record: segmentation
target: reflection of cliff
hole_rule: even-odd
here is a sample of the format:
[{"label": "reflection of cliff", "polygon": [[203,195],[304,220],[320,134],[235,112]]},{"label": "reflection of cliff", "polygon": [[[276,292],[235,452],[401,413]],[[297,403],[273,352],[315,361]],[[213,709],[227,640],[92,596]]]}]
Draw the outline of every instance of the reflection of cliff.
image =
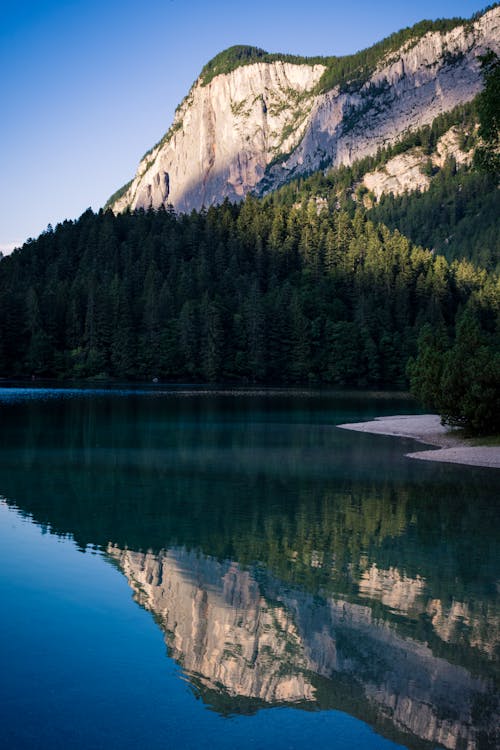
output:
[{"label": "reflection of cliff", "polygon": [[[152,612],[163,630],[169,651],[214,706],[213,694],[234,698],[234,711],[238,710],[237,699],[243,697],[268,705],[296,702],[342,709],[371,721],[378,729],[392,735],[403,733],[406,744],[438,743],[448,748],[494,747],[492,734],[497,723],[496,703],[490,681],[472,676],[466,669],[435,656],[425,643],[403,636],[390,624],[376,619],[370,606],[332,598],[319,599],[297,589],[287,589],[260,569],[257,577],[231,563],[224,563],[177,548],[157,555],[129,551],[110,546],[107,552],[127,576],[137,602]],[[422,594],[424,582],[409,582],[398,603],[411,608]],[[371,593],[365,589],[363,595],[379,597],[380,589],[371,571]],[[405,577],[392,572],[402,593],[405,588]],[[387,586],[387,571],[379,579]],[[392,592],[391,606],[397,603]]]},{"label": "reflection of cliff", "polygon": [[398,569],[392,567],[387,570],[377,568],[376,564],[372,564],[372,566],[363,572],[359,585],[360,595],[371,599],[378,599],[386,606],[394,611],[409,614],[416,609],[417,603],[425,588],[425,581],[419,577],[413,579],[400,573]]},{"label": "reflection of cliff", "polygon": [[314,699],[314,690],[310,681],[305,675],[307,664],[296,627],[289,613],[282,607],[274,607],[267,604],[254,580],[249,573],[213,560],[177,552],[167,552],[157,555],[136,553],[110,548],[109,552],[119,563],[134,591],[137,602],[155,614],[165,632],[171,655],[180,662],[187,673],[197,677],[205,687],[222,686],[231,695],[258,699],[268,703],[293,702]]},{"label": "reflection of cliff", "polygon": [[449,643],[458,643],[462,641],[468,641],[469,645],[485,653],[488,657],[493,658],[498,654],[500,642],[500,621],[497,610],[492,605],[479,607],[479,611],[474,611],[470,604],[453,600],[447,607],[439,600],[430,600],[427,605],[427,613],[431,619],[434,629],[442,640]]},{"label": "reflection of cliff", "polygon": [[[226,396],[129,398],[109,397],[33,401],[29,407],[3,408],[0,435],[0,492],[36,521],[58,534],[71,534],[82,548],[89,544],[105,547],[112,538],[121,548],[161,550],[172,546],[196,547],[212,557],[236,559],[243,564],[258,560],[278,578],[316,593],[329,592],[351,597],[367,567],[375,560],[379,570],[397,569],[413,580],[425,579],[428,597],[445,602],[492,602],[496,598],[495,583],[498,576],[498,480],[494,472],[444,464],[424,465],[404,458],[400,440],[348,433],[331,426],[334,421],[369,418],[372,399],[359,396],[241,396]],[[377,413],[407,409],[409,403],[376,398]]]},{"label": "reflection of cliff", "polygon": [[359,584],[359,593],[361,597],[379,601],[391,611],[413,617],[427,615],[437,636],[445,643],[462,644],[479,650],[488,658],[493,659],[500,647],[500,619],[498,610],[493,603],[480,603],[474,608],[472,604],[454,599],[446,603],[439,599],[431,598],[426,593],[426,582],[421,577],[411,578],[400,573],[397,568],[381,569],[374,563],[362,574]]}]

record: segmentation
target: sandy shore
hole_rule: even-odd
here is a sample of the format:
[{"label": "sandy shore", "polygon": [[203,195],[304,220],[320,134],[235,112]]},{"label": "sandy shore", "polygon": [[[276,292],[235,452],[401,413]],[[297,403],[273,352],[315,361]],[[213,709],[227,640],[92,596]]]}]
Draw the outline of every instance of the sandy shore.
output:
[{"label": "sandy shore", "polygon": [[425,415],[408,415],[385,417],[380,417],[368,422],[354,423],[338,425],[340,428],[376,434],[411,438],[427,444],[437,446],[439,450],[426,450],[405,454],[409,457],[425,460],[448,462],[492,468],[500,468],[500,446],[486,446],[476,445],[461,436],[460,431],[442,426],[438,415],[427,414]]}]

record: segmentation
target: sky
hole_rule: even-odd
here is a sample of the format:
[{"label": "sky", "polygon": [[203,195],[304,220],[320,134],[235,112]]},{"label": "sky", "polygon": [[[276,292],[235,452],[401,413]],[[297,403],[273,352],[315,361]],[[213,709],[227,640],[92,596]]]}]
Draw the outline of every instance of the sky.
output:
[{"label": "sky", "polygon": [[251,44],[270,51],[307,55],[344,55],[364,48],[393,32],[425,18],[468,16],[484,7],[475,0],[421,0],[417,3],[385,0],[248,0],[244,1],[157,0],[141,3],[133,0],[0,0],[0,251],[7,252],[52,224],[79,217],[88,207],[98,210],[112,193],[133,176],[141,156],[169,129],[177,104],[183,99],[205,63],[220,51],[235,44]]}]

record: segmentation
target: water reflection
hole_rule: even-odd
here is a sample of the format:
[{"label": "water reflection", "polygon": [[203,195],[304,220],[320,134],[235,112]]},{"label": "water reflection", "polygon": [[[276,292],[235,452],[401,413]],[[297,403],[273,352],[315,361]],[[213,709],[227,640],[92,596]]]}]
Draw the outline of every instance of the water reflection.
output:
[{"label": "water reflection", "polygon": [[[287,586],[260,568],[255,572],[243,569],[235,562],[222,562],[178,547],[156,554],[135,552],[110,546],[107,552],[126,575],[137,602],[152,613],[163,632],[170,654],[179,662],[204,699],[217,710],[249,712],[259,706],[298,703],[325,708],[338,708],[370,720],[381,730],[407,734],[406,741],[423,740],[449,748],[475,748],[494,734],[499,717],[492,696],[492,682],[487,676],[478,677],[459,664],[453,664],[434,654],[428,644],[404,636],[404,630],[384,619],[370,605],[332,596],[315,597],[300,589]],[[419,600],[423,609],[442,607],[442,602],[426,599],[424,581],[413,581],[387,571],[381,574],[395,609],[405,611]],[[456,643],[456,625],[464,613],[447,608],[446,641]],[[489,612],[475,623],[484,632],[494,624],[498,633],[498,613]],[[476,647],[476,635],[472,629],[466,646]],[[366,598],[366,588],[360,583],[360,590]]]},{"label": "water reflection", "polygon": [[151,612],[164,634],[170,655],[178,662],[206,705],[223,714],[251,714],[261,707],[289,704],[309,709],[339,708],[370,723],[382,734],[409,747],[496,748],[499,721],[497,692],[500,619],[498,600],[498,479],[495,471],[411,461],[403,457],[404,441],[340,431],[334,424],[397,411],[398,401],[297,393],[288,395],[184,393],[182,397],[98,392],[94,396],[23,400],[1,406],[0,492],[24,514],[55,534],[73,537],[83,550],[89,545],[100,548],[125,575],[139,604]]}]

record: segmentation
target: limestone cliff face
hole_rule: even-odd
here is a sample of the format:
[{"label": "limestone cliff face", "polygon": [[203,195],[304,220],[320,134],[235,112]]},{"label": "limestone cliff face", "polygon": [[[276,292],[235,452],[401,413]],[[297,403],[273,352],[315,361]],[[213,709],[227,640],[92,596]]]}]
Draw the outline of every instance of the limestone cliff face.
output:
[{"label": "limestone cliff face", "polygon": [[198,80],[177,112],[172,127],[166,137],[141,162],[134,180],[128,191],[113,207],[117,212],[128,207],[134,209],[171,203],[180,212],[215,204],[226,198],[237,200],[260,182],[268,164],[275,155],[289,151],[296,146],[304,132],[315,98],[312,92],[324,70],[323,66],[294,65],[282,62],[262,63],[241,67],[226,75],[219,75],[205,86]]},{"label": "limestone cliff face", "polygon": [[397,568],[380,569],[373,563],[370,568],[363,573],[359,582],[359,592],[361,597],[378,600],[393,611],[409,615],[418,612],[418,603],[425,589],[425,581],[421,578],[411,578],[399,572]]},{"label": "limestone cliff face", "polygon": [[375,71],[357,93],[341,93],[338,88],[318,95],[317,85],[325,68],[320,64],[296,64],[280,61],[247,65],[217,76],[206,85],[199,78],[179,108],[169,132],[142,160],[130,186],[112,205],[114,212],[170,204],[182,212],[221,202],[226,197],[236,201],[252,190],[262,193],[274,189],[295,176],[329,166],[346,165],[398,140],[404,133],[430,123],[437,115],[473,98],[482,89],[478,57],[488,47],[500,53],[500,8],[494,8],[473,23],[457,27],[447,33],[430,32],[418,40],[410,40],[400,50],[381,61]]},{"label": "limestone cliff face", "polygon": [[427,172],[427,166],[430,162],[431,166],[438,169],[442,168],[448,159],[452,157],[457,166],[469,165],[473,157],[473,150],[465,150],[460,146],[461,134],[457,127],[451,127],[437,142],[435,152],[429,157],[421,148],[417,147],[388,160],[384,166],[374,171],[365,174],[362,181],[365,187],[374,194],[377,200],[384,194],[400,195],[405,192],[424,191],[429,188],[431,179]]},{"label": "limestone cliff face", "polygon": [[391,611],[416,619],[424,615],[428,617],[435,633],[443,642],[451,644],[465,644],[481,652],[489,659],[493,660],[500,647],[500,617],[499,608],[491,603],[476,603],[460,601],[453,598],[448,601],[432,598],[426,590],[426,581],[420,577],[411,578],[401,573],[397,568],[382,569],[373,564],[362,573],[358,586],[360,597],[379,601]]},{"label": "limestone cliff face", "polygon": [[500,46],[500,8],[496,8],[482,16],[476,23],[470,26],[460,26],[445,34],[436,32],[428,33],[415,44],[407,42],[397,54],[382,62],[378,69],[357,94],[340,94],[334,90],[318,98],[311,116],[311,122],[299,146],[282,168],[291,173],[304,170],[313,171],[326,161],[333,165],[350,164],[357,159],[376,153],[377,149],[394,143],[404,133],[430,123],[441,113],[472,99],[481,89],[478,57],[487,47],[498,51]]},{"label": "limestone cliff face", "polygon": [[[267,575],[258,583],[251,573],[230,562],[223,563],[179,548],[156,554],[131,552],[110,546],[107,553],[116,561],[128,579],[137,602],[152,612],[163,630],[170,654],[200,689],[234,698],[252,698],[269,705],[316,702],[316,681],[322,678],[322,702],[324,706],[330,683],[333,709],[361,711],[364,721],[372,715],[381,731],[388,724],[408,736],[452,749],[476,750],[480,732],[493,732],[498,720],[489,680],[475,677],[466,669],[434,655],[426,644],[400,634],[390,624],[376,618],[369,606],[331,597],[322,600],[294,588],[284,588],[280,582]],[[373,565],[361,581],[361,596],[386,600],[390,609],[413,616],[423,605],[424,580],[408,578],[395,569],[379,570]],[[428,602],[429,613],[444,632],[453,617],[439,601]],[[340,699],[336,679],[344,680],[340,695],[345,694],[346,677],[359,694],[352,707]],[[490,706],[478,720],[474,718],[475,705]],[[452,633],[446,630],[446,638],[453,640]]]}]

